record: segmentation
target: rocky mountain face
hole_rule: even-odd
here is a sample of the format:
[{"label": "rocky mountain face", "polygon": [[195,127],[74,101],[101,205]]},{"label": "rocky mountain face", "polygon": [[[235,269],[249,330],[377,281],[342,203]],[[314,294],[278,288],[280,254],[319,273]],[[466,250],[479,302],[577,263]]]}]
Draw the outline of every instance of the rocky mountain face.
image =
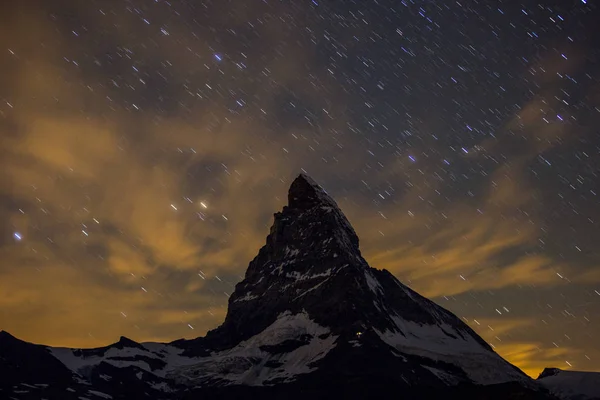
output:
[{"label": "rocky mountain face", "polygon": [[544,386],[528,377],[493,351],[490,346],[456,316],[405,286],[387,271],[371,268],[360,254],[358,236],[333,199],[309,177],[301,174],[290,186],[287,206],[274,216],[274,222],[265,244],[250,264],[243,279],[230,297],[227,315],[222,325],[200,338],[169,343],[137,343],[124,337],[113,345],[96,349],[53,348],[24,342],[0,332],[0,398],[29,399],[101,399],[161,399],[306,398],[386,398],[399,397],[407,399],[553,399]]}]

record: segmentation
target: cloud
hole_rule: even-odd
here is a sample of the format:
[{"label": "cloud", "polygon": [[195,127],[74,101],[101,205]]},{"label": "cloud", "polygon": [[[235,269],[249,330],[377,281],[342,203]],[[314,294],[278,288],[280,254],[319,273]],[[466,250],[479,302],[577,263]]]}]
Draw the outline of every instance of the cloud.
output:
[{"label": "cloud", "polygon": [[554,260],[535,251],[538,231],[533,224],[510,213],[516,208],[526,206],[531,200],[532,192],[521,185],[517,174],[504,165],[491,177],[486,198],[476,209],[457,203],[446,204],[435,212],[437,218],[433,219],[418,214],[419,205],[415,204],[412,211],[403,213],[402,206],[385,217],[391,222],[381,224],[381,229],[386,231],[385,236],[379,235],[370,228],[358,223],[359,232],[363,229],[367,231],[362,237],[370,238],[376,242],[368,242],[366,253],[368,261],[377,268],[386,268],[409,283],[426,296],[433,297],[457,294],[474,290],[496,289],[523,284],[552,285],[560,283],[554,272],[561,265]]},{"label": "cloud", "polygon": [[[179,336],[197,337],[223,320],[228,293],[263,242],[271,214],[283,205],[290,171],[300,164],[295,159],[287,167],[283,147],[293,148],[283,140],[277,145],[248,140],[247,136],[263,127],[247,119],[215,124],[215,120],[224,120],[223,109],[202,109],[192,118],[180,115],[158,118],[156,114],[114,109],[109,117],[78,112],[81,105],[96,102],[106,93],[102,87],[93,86],[93,93],[80,83],[87,77],[77,73],[65,77],[65,71],[46,57],[35,56],[36,67],[19,71],[14,82],[14,110],[7,116],[11,123],[0,126],[0,213],[8,223],[3,232],[19,231],[23,241],[1,243],[0,296],[3,328],[24,339],[54,345],[85,346],[103,345],[123,334],[138,340],[172,340]],[[216,275],[229,282],[217,288]],[[53,107],[40,106],[54,97]]]},{"label": "cloud", "polygon": [[[557,276],[557,272],[568,272],[571,281],[589,283],[598,282],[599,274],[577,268],[540,247],[547,223],[544,219],[545,199],[534,168],[539,156],[567,145],[586,133],[566,111],[562,111],[562,82],[555,70],[564,73],[572,72],[581,63],[576,56],[566,64],[554,65],[557,57],[550,57],[544,62],[555,74],[549,74],[541,91],[516,109],[514,115],[505,122],[492,137],[483,140],[455,162],[460,163],[466,160],[488,166],[481,177],[467,178],[461,185],[449,168],[441,170],[446,174],[431,173],[432,163],[423,162],[417,166],[400,157],[379,178],[385,181],[393,176],[403,177],[407,187],[403,192],[394,190],[394,202],[375,201],[379,216],[372,212],[367,218],[351,203],[348,208],[357,228],[367,260],[375,267],[387,269],[428,297],[448,296],[473,291],[508,288],[523,285],[551,287],[568,283]],[[453,198],[442,195],[453,185]]]},{"label": "cloud", "polygon": [[113,279],[97,270],[99,265],[71,265],[53,260],[38,260],[33,269],[27,266],[11,263],[0,275],[0,319],[5,323],[10,322],[9,329],[11,333],[30,341],[58,346],[84,347],[105,345],[116,340],[120,334],[139,340],[155,340],[170,341],[180,336],[189,338],[201,335],[219,323],[224,317],[224,308],[212,304],[212,297],[197,292],[190,298],[173,295],[175,288],[181,284],[174,282],[164,275],[153,279],[132,279],[125,283]]}]

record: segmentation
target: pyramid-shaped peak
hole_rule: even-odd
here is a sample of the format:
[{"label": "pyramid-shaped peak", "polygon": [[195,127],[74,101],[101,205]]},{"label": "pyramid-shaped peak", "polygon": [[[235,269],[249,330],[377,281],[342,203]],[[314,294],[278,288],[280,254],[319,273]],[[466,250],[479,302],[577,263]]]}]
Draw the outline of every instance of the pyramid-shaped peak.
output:
[{"label": "pyramid-shaped peak", "polygon": [[124,344],[128,345],[137,344],[136,342],[129,338],[125,336],[120,336],[118,343]]},{"label": "pyramid-shaped peak", "polygon": [[552,367],[548,368],[549,367],[545,368],[544,369],[537,378],[538,379],[546,378],[547,377],[556,375],[563,371],[558,368]]},{"label": "pyramid-shaped peak", "polygon": [[317,189],[321,190],[322,192],[322,187],[312,178],[307,174],[305,173],[301,173],[297,176],[296,180],[300,180],[305,182]]},{"label": "pyramid-shaped peak", "polygon": [[116,342],[113,346],[120,349],[125,348],[135,348],[144,349],[144,347],[135,341],[124,336],[121,336],[118,342]]},{"label": "pyramid-shaped peak", "polygon": [[303,173],[301,173],[292,183],[288,192],[288,204],[290,208],[304,210],[312,208],[316,206],[322,206],[337,207],[337,205],[333,199],[326,193],[324,189],[309,176]]},{"label": "pyramid-shaped peak", "polygon": [[17,339],[7,331],[3,330],[0,330],[0,340],[1,338],[12,339]]}]

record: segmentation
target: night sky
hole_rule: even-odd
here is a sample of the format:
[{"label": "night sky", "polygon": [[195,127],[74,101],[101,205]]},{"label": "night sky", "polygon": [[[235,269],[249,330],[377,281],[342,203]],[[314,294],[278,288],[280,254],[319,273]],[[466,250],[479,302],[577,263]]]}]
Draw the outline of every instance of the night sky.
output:
[{"label": "night sky", "polygon": [[0,17],[0,328],[31,342],[76,347],[104,346],[124,335],[139,341],[194,338],[223,322],[229,295],[265,239],[274,214],[286,203],[287,189],[298,172],[306,171],[334,197],[359,234],[363,254],[372,267],[389,269],[404,283],[457,314],[509,360],[534,377],[546,366],[600,371],[600,131],[600,11],[595,1],[551,1],[232,0],[196,1],[134,0],[46,1],[3,4]]}]

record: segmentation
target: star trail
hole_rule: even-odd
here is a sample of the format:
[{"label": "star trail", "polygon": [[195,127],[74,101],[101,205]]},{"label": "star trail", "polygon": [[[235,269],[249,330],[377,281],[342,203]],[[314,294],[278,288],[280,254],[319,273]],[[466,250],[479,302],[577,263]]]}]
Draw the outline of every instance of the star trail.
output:
[{"label": "star trail", "polygon": [[357,231],[364,256],[372,267],[389,270],[407,285],[457,314],[507,359],[534,377],[546,366],[600,371],[600,254],[598,250],[600,215],[600,38],[598,5],[593,1],[450,1],[224,0],[216,1],[114,0],[78,2],[65,0],[2,4],[0,21],[0,327],[25,340],[52,345],[87,347],[105,345],[125,335],[138,341],[194,338],[223,322],[229,296],[267,236],[273,213],[285,205],[287,189],[297,173],[307,172],[334,197]]}]

